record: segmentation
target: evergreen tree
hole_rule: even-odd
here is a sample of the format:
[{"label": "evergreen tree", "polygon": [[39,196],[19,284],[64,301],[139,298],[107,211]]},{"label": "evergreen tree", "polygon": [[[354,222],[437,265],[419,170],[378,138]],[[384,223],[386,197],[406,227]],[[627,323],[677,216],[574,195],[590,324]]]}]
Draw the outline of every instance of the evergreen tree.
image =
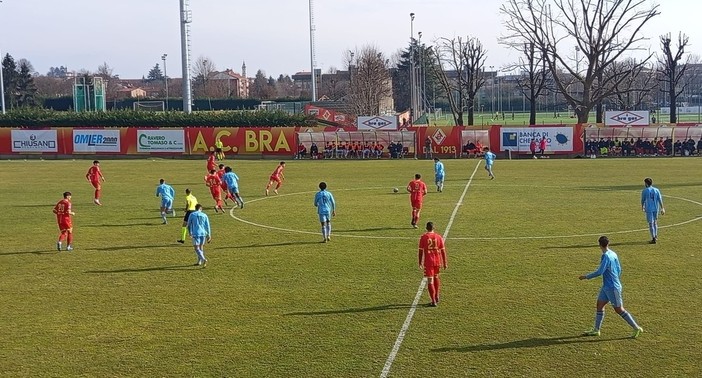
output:
[{"label": "evergreen tree", "polygon": [[17,67],[16,63],[13,57],[9,53],[5,55],[2,61],[3,79],[5,102],[7,108],[13,108],[16,104],[16,98],[18,74]]},{"label": "evergreen tree", "polygon": [[151,81],[164,80],[164,76],[162,72],[158,63],[149,71],[147,78],[147,81]]},{"label": "evergreen tree", "polygon": [[16,104],[20,107],[32,106],[36,105],[35,98],[37,91],[37,89],[32,76],[32,68],[30,63],[26,61],[21,61],[17,74],[16,85]]}]

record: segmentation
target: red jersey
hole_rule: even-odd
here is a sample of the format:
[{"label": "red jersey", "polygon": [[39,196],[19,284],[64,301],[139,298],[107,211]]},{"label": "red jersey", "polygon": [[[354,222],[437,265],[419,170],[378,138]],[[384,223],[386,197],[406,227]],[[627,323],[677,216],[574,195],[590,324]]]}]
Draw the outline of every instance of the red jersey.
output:
[{"label": "red jersey", "polygon": [[425,267],[439,267],[441,266],[446,267],[446,258],[444,242],[442,236],[432,231],[430,231],[423,234],[420,238],[418,255],[419,265],[423,265]]},{"label": "red jersey", "polygon": [[216,171],[216,174],[219,179],[220,179],[221,183],[221,185],[220,185],[223,189],[227,189],[227,185],[226,184],[222,179],[222,178],[225,173],[224,169],[219,169],[221,170]]},{"label": "red jersey", "polygon": [[542,139],[540,142],[540,148],[541,150],[545,150],[547,146],[547,143],[546,139]]},{"label": "red jersey", "polygon": [[66,217],[70,216],[71,210],[71,202],[67,199],[61,199],[55,206],[53,210],[53,211],[57,216],[58,217]]},{"label": "red jersey", "polygon": [[279,165],[274,171],[271,175],[271,177],[278,177],[283,173],[284,167],[283,165]]},{"label": "red jersey", "polygon": [[86,178],[90,180],[92,182],[99,182],[102,175],[101,171],[99,167],[95,165],[90,167],[86,175]]},{"label": "red jersey", "polygon": [[407,191],[410,192],[410,198],[412,202],[421,202],[424,196],[427,192],[427,188],[425,183],[420,180],[422,179],[415,179],[410,182],[407,187]]},{"label": "red jersey", "polygon": [[207,172],[209,172],[212,170],[217,170],[217,165],[216,163],[214,154],[211,154],[207,159]]},{"label": "red jersey", "polygon": [[531,141],[530,144],[530,149],[532,152],[536,150],[537,144],[535,141]]},{"label": "red jersey", "polygon": [[206,176],[205,177],[205,181],[206,185],[211,189],[209,190],[215,190],[215,188],[220,189],[222,182],[220,178],[218,177],[217,173],[213,174],[210,174]]}]

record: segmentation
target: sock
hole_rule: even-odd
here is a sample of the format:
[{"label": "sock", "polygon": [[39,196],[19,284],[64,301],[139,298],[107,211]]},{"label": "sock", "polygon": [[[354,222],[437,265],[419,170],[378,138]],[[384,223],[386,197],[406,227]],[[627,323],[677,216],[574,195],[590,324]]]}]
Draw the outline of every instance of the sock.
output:
[{"label": "sock", "polygon": [[182,235],[180,239],[181,240],[185,240],[187,233],[187,227],[182,227],[181,231],[181,235]]},{"label": "sock", "polygon": [[161,212],[161,217],[164,223],[165,221],[166,223],[166,212]]},{"label": "sock", "polygon": [[435,295],[436,295],[434,286],[433,282],[429,282],[428,285],[428,290],[430,297],[432,303],[435,303]]},{"label": "sock", "polygon": [[270,190],[269,189],[271,185],[270,181],[266,186],[266,190]]},{"label": "sock", "polygon": [[244,207],[242,206],[244,205],[243,198],[237,194],[236,197],[237,198],[233,200],[235,200],[237,204],[239,204],[240,207]]},{"label": "sock", "polygon": [[96,189],[94,195],[96,200],[99,200],[100,198],[101,191],[100,189]]},{"label": "sock", "polygon": [[205,260],[204,251],[203,252],[202,248],[198,247],[196,250],[196,255],[197,253],[198,259],[199,261],[203,261]]},{"label": "sock", "polygon": [[657,234],[658,228],[657,221],[654,221],[653,224],[653,237],[656,238],[657,238]]},{"label": "sock", "polygon": [[631,314],[626,311],[623,311],[623,312],[619,314],[632,328],[637,329],[640,327],[638,325]]},{"label": "sock", "polygon": [[595,330],[600,330],[604,317],[604,310],[602,311],[596,311],[596,313],[594,327]]},{"label": "sock", "polygon": [[418,218],[417,214],[417,210],[415,209],[413,209],[412,212],[412,222],[413,224],[417,224],[417,218]]},{"label": "sock", "polygon": [[223,201],[221,199],[217,199],[216,204],[216,205],[218,208],[222,208],[223,204]]},{"label": "sock", "polygon": [[327,236],[326,231],[326,226],[323,225],[321,228],[321,232],[324,240],[325,238],[325,241]]},{"label": "sock", "polygon": [[72,246],[73,236],[71,232],[68,232],[67,235],[67,245]]},{"label": "sock", "polygon": [[439,277],[438,275],[433,278],[435,295],[435,296],[437,303],[439,298],[439,294],[440,282]]},{"label": "sock", "polygon": [[327,237],[329,237],[331,234],[331,228],[332,230],[331,223],[329,222],[325,225]]},{"label": "sock", "polygon": [[654,223],[649,223],[649,229],[651,237],[654,238],[655,236]]},{"label": "sock", "polygon": [[66,232],[65,231],[61,231],[58,237],[58,242],[62,242],[66,236]]}]

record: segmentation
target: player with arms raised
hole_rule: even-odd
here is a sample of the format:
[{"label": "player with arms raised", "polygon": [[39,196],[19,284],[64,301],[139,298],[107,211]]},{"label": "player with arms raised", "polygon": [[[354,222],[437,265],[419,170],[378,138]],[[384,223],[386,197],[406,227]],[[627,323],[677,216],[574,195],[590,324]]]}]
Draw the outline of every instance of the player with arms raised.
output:
[{"label": "player with arms raised", "polygon": [[71,198],[72,196],[71,192],[63,192],[63,199],[58,202],[54,207],[53,212],[57,217],[57,221],[60,232],[56,246],[58,251],[61,251],[62,247],[62,242],[65,237],[67,244],[67,251],[73,250],[72,241],[73,241],[72,228],[72,220],[71,216],[76,215],[72,210]]},{"label": "player with arms raised", "polygon": [[92,165],[89,169],[86,175],[86,180],[92,184],[95,189],[94,196],[94,203],[97,205],[102,205],[100,201],[101,191],[101,182],[106,181],[100,169],[100,164],[98,160],[94,160]]},{"label": "player with arms raised", "polygon": [[216,214],[220,209],[224,213],[222,198],[222,182],[214,169],[209,171],[211,172],[204,178],[207,187],[209,188],[212,196],[216,203],[214,209]]},{"label": "player with arms raised", "polygon": [[283,161],[281,161],[269,178],[269,181],[266,187],[265,194],[267,196],[269,192],[270,187],[276,182],[276,186],[274,190],[274,194],[278,194],[278,190],[282,184],[282,183],[285,178],[283,173],[286,163]]},{"label": "player with arms raised", "polygon": [[424,276],[427,280],[428,290],[431,300],[430,307],[436,307],[439,302],[439,289],[440,285],[439,274],[440,268],[447,269],[447,261],[444,241],[441,235],[435,233],[433,222],[426,223],[426,232],[420,237],[418,255],[418,260],[419,268],[424,270]]},{"label": "player with arms raised", "polygon": [[405,189],[410,193],[410,199],[412,210],[411,224],[414,229],[418,228],[417,224],[418,224],[423,203],[423,198],[427,193],[427,188],[425,183],[421,179],[421,174],[415,174],[415,179],[410,182]]}]

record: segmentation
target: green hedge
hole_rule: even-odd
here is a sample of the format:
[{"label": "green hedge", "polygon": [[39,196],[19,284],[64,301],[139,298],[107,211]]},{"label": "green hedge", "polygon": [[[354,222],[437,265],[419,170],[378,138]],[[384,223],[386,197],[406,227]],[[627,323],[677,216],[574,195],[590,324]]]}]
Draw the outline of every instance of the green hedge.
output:
[{"label": "green hedge", "polygon": [[199,126],[212,127],[259,127],[274,126],[278,127],[297,126],[310,126],[316,124],[314,118],[301,114],[291,115],[285,112],[255,111],[210,111],[194,112],[189,114],[174,111],[164,112],[150,112],[126,110],[120,110],[105,112],[64,112],[35,108],[29,109],[14,110],[4,115],[0,114],[0,127],[124,127],[128,126],[173,127]]}]

